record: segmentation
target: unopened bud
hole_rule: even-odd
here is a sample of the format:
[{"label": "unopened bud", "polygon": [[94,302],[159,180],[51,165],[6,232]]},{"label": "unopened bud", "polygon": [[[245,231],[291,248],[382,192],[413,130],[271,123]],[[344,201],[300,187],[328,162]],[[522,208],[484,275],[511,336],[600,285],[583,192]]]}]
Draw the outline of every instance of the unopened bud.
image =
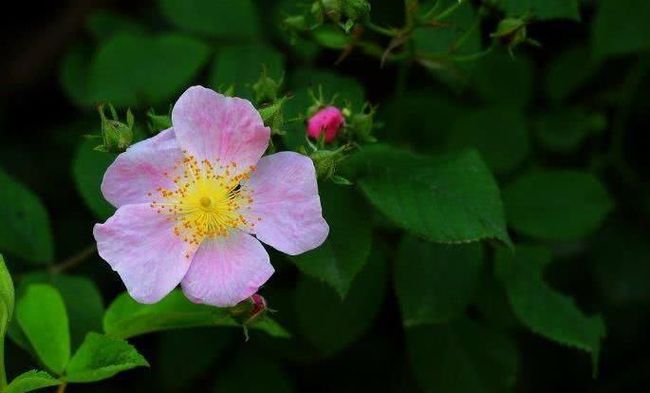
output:
[{"label": "unopened bud", "polygon": [[230,309],[231,316],[243,325],[249,325],[264,314],[268,309],[268,305],[266,299],[262,296],[258,294],[255,294]]},{"label": "unopened bud", "polygon": [[307,133],[309,137],[317,140],[323,136],[326,143],[332,142],[336,137],[339,131],[345,122],[342,112],[337,107],[329,106],[320,110],[309,118],[307,126]]},{"label": "unopened bud", "polygon": [[117,114],[113,106],[109,104],[108,106],[111,113],[112,119],[107,118],[104,112],[104,106],[100,105],[98,108],[101,120],[101,131],[102,145],[97,146],[95,149],[100,151],[121,153],[126,150],[131,144],[133,140],[133,132],[134,118],[129,108],[126,114],[126,124],[119,121]]}]

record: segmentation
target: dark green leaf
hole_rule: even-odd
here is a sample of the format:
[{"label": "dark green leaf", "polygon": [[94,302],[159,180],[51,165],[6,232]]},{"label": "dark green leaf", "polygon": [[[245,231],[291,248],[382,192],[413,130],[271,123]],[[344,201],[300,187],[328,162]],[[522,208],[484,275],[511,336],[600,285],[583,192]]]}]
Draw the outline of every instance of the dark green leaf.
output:
[{"label": "dark green leaf", "polygon": [[[158,303],[150,305],[139,304],[126,293],[120,294],[109,307],[104,316],[104,331],[111,336],[125,339],[135,336],[158,331],[203,326],[226,326],[235,327],[240,325],[230,316],[228,309],[195,304],[186,299],[181,291],[175,290]],[[252,328],[261,330],[275,337],[288,337],[288,333],[268,317],[265,317],[255,323]]]},{"label": "dark green leaf", "polygon": [[384,298],[386,275],[386,264],[385,257],[378,250],[371,254],[365,267],[353,281],[346,298],[342,300],[334,290],[310,277],[303,276],[299,279],[296,291],[295,299],[298,327],[303,335],[322,353],[328,355],[338,352],[354,342],[371,326],[375,317],[379,311]]},{"label": "dark green leaf", "polygon": [[89,333],[84,341],[71,359],[66,369],[65,380],[69,382],[80,383],[94,382],[109,378],[120,372],[134,368],[144,366],[149,367],[148,362],[139,354],[135,348],[125,341],[117,338],[110,337],[95,333]]},{"label": "dark green leaf", "polygon": [[233,86],[238,96],[242,96],[250,99],[253,95],[251,87],[262,75],[263,70],[266,70],[268,76],[278,81],[283,77],[283,57],[281,53],[269,46],[257,44],[249,44],[251,45],[228,46],[220,48],[215,57],[211,72],[210,81],[210,85],[216,89],[226,89]]},{"label": "dark green leaf", "polygon": [[609,195],[597,177],[591,174],[577,171],[535,171],[522,176],[517,179],[504,190],[504,198],[509,224],[518,231],[529,236],[545,239],[556,240],[572,240],[588,235],[597,229],[607,214],[612,208],[612,202]]},{"label": "dark green leaf", "polygon": [[[335,104],[341,106],[348,104],[357,110],[364,104],[365,98],[364,88],[358,81],[350,77],[342,76],[329,71],[313,69],[306,69],[302,68],[295,71],[292,75],[291,82],[291,86],[295,88],[302,87],[311,88],[317,97],[321,90],[326,101],[336,97]],[[307,108],[302,109],[306,112]]]},{"label": "dark green leaf", "polygon": [[366,171],[359,181],[360,186],[375,207],[401,227],[435,242],[450,243],[477,241],[482,239],[495,238],[509,245],[511,243],[506,230],[502,204],[498,187],[490,172],[476,152],[470,149],[456,154],[441,156],[434,159],[427,158],[384,146],[376,145],[367,148],[350,162],[351,166],[357,165]]},{"label": "dark green leaf", "polygon": [[78,146],[73,162],[72,171],[77,188],[87,205],[98,219],[104,220],[111,216],[114,212],[115,208],[105,200],[101,192],[101,185],[105,171],[114,160],[115,156],[111,154],[94,150],[99,143],[97,139],[87,139]]},{"label": "dark green leaf", "polygon": [[432,243],[420,240],[407,235],[400,243],[395,269],[395,285],[401,308],[403,324],[408,327],[422,324],[447,322],[463,313],[476,289],[482,265],[482,251],[479,243],[452,246]]},{"label": "dark green leaf", "polygon": [[48,387],[56,386],[62,383],[44,371],[30,370],[16,377],[6,388],[2,393],[24,393]]},{"label": "dark green leaf", "polygon": [[502,392],[509,391],[514,385],[517,366],[517,353],[513,342],[501,332],[492,330],[467,319],[462,319],[453,323],[409,328],[406,333],[410,362],[416,378],[424,392],[450,392],[465,393]]},{"label": "dark green leaf", "polygon": [[87,17],[86,27],[96,41],[101,41],[109,39],[117,34],[126,32],[131,33],[144,33],[145,29],[135,21],[115,12],[100,9],[95,11]]},{"label": "dark green leaf", "polygon": [[277,362],[257,354],[243,352],[243,353],[238,355],[225,367],[221,369],[215,382],[214,393],[258,393],[262,391],[266,392],[281,393],[290,393],[294,391],[290,378],[282,369]]},{"label": "dark green leaf", "polygon": [[258,19],[255,8],[251,0],[158,0],[159,4],[163,14],[167,19],[179,28],[192,32],[220,38],[251,38],[258,33]]},{"label": "dark green leaf", "polygon": [[42,284],[32,284],[26,288],[25,292],[18,300],[16,308],[16,320],[38,357],[47,368],[57,374],[61,375],[70,357],[70,338],[68,318],[64,302],[59,292],[53,286]]},{"label": "dark green leaf", "polygon": [[588,50],[582,47],[578,47],[560,53],[549,65],[544,85],[548,96],[555,102],[559,102],[568,98],[580,88],[585,86],[588,81],[593,77],[598,68],[598,64],[594,62]]},{"label": "dark green leaf", "polygon": [[[7,329],[8,325],[12,318],[14,307],[15,296],[14,292],[14,288],[11,276],[6,266],[3,256],[0,253],[0,341],[4,340],[4,336]],[[1,352],[0,356],[2,356]]]},{"label": "dark green leaf", "polygon": [[89,96],[88,85],[88,78],[90,70],[91,57],[89,48],[77,43],[70,48],[62,59],[59,71],[59,81],[63,90],[71,101],[76,105],[82,107],[87,107],[93,104],[92,97]]},{"label": "dark green leaf", "polygon": [[601,57],[623,55],[650,49],[650,14],[650,2],[643,0],[600,0],[592,27],[592,49],[594,54]]},{"label": "dark green leaf", "polygon": [[543,247],[527,246],[517,246],[516,255],[504,250],[498,250],[495,260],[495,268],[496,274],[506,288],[510,302],[515,314],[523,324],[534,332],[557,342],[586,351],[591,353],[594,369],[597,367],[601,340],[605,335],[605,324],[600,316],[586,316],[574,303],[572,299],[552,289],[543,279],[543,270],[551,260],[551,253]]},{"label": "dark green leaf", "polygon": [[333,287],[341,297],[345,297],[353,279],[366,263],[371,248],[371,230],[368,210],[365,203],[357,195],[353,189],[339,186],[328,185],[320,188],[321,200],[325,218],[330,227],[330,233],[324,244],[315,250],[305,253],[292,259],[301,271],[325,282]]},{"label": "dark green leaf", "polygon": [[[499,51],[479,61],[475,70],[473,77],[474,86],[481,97],[488,103],[497,103],[507,105],[518,108],[526,106],[530,101],[532,90],[532,66],[530,61],[524,57],[513,58],[509,54]],[[509,110],[513,111],[513,107]]]},{"label": "dark green leaf", "polygon": [[187,85],[207,60],[209,56],[209,48],[201,42],[186,36],[175,34],[167,34],[156,36],[141,35],[130,33],[119,33],[102,43],[91,65],[89,81],[90,98],[96,102],[108,102],[121,107],[131,106],[139,103],[150,104],[162,103],[170,99]]},{"label": "dark green leaf", "polygon": [[580,20],[579,7],[579,0],[497,0],[505,11],[508,16],[513,16],[517,17],[531,14],[537,18],[542,20],[555,19],[561,19]]},{"label": "dark green leaf", "polygon": [[[413,43],[415,48],[419,53],[430,56],[437,56],[444,55],[438,60],[444,60],[444,56],[448,54],[472,54],[478,52],[481,47],[481,37],[476,12],[472,5],[468,2],[465,2],[442,23],[434,28],[428,26],[418,27],[413,30]],[[441,0],[442,4],[441,10],[457,4],[457,0]]]},{"label": "dark green leaf", "polygon": [[0,251],[5,251],[33,262],[50,262],[53,258],[53,244],[48,214],[38,197],[21,184],[17,182],[0,169],[0,223]]},{"label": "dark green leaf", "polygon": [[606,126],[606,119],[604,115],[597,113],[588,113],[583,110],[567,108],[544,114],[536,121],[536,133],[539,140],[548,150],[566,153],[578,148],[589,135],[602,132]]},{"label": "dark green leaf", "polygon": [[452,148],[473,147],[477,149],[485,161],[495,172],[502,173],[509,172],[516,168],[527,156],[529,152],[529,138],[525,119],[522,113],[515,109],[505,106],[480,109],[472,112],[466,113],[459,117],[451,131],[449,143]]}]

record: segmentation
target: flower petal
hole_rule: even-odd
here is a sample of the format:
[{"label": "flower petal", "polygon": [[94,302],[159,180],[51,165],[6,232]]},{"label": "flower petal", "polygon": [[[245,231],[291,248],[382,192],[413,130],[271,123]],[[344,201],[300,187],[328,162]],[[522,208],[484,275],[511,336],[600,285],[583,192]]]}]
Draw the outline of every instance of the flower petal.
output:
[{"label": "flower petal", "polygon": [[169,220],[168,216],[158,213],[147,204],[124,205],[103,224],[94,225],[94,234],[99,255],[110,264],[113,269],[118,272],[131,296],[140,303],[154,303],[160,300],[177,286],[188,270],[194,250],[173,233],[175,221]]},{"label": "flower petal", "polygon": [[318,247],[325,241],[329,232],[329,228],[323,217],[313,162],[306,156],[292,152],[282,152],[263,157],[259,162],[249,181],[245,183],[245,187],[251,190],[253,200],[250,211],[244,213],[248,221],[254,223],[254,232],[259,240],[287,254],[296,255]]},{"label": "flower petal", "polygon": [[177,101],[172,111],[172,121],[180,146],[201,161],[206,159],[214,163],[218,159],[220,164],[224,166],[233,163],[243,170],[247,167],[255,165],[268,146],[270,135],[270,129],[265,127],[259,114],[250,102],[244,99],[233,97],[227,97],[201,86],[194,86],[187,89]]},{"label": "flower petal", "polygon": [[153,137],[130,146],[125,152],[120,154],[107,170],[104,176],[101,189],[106,200],[116,207],[131,204],[148,203],[151,199],[147,194],[155,191],[157,187],[173,188],[174,184],[170,176],[165,176],[165,172],[171,174],[176,164],[184,157],[177,143],[174,130],[170,128],[161,132]]},{"label": "flower petal", "polygon": [[268,254],[260,242],[252,236],[242,231],[233,231],[226,237],[215,237],[204,240],[195,255],[189,270],[182,282],[183,291],[189,299],[196,303],[202,303],[222,307],[233,306],[251,296],[270,278],[274,271],[270,263]]}]

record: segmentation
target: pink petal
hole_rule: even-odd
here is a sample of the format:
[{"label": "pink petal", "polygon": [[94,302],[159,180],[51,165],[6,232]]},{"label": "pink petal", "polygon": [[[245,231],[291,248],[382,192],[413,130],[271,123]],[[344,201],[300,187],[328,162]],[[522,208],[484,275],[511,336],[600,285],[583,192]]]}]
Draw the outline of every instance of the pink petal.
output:
[{"label": "pink petal", "polygon": [[259,114],[250,102],[244,99],[224,96],[212,90],[199,86],[194,86],[187,89],[176,102],[172,112],[172,121],[179,144],[199,161],[206,159],[214,163],[218,159],[220,165],[226,166],[234,162],[242,171],[247,167],[255,165],[268,146],[270,135],[270,129],[265,127]]},{"label": "pink petal", "polygon": [[282,152],[263,157],[259,162],[249,181],[244,186],[252,191],[253,202],[250,211],[245,213],[247,220],[255,225],[253,230],[259,240],[287,254],[296,255],[313,249],[321,245],[327,237],[329,228],[323,217],[318,190],[314,165],[310,158],[294,152]]},{"label": "pink petal", "polygon": [[99,255],[110,264],[113,269],[118,272],[131,296],[140,303],[156,303],[176,287],[183,278],[189,267],[194,252],[189,245],[173,234],[173,228],[176,222],[169,219],[166,215],[158,213],[148,205],[143,204],[121,206],[104,224],[95,224],[94,231]]},{"label": "pink petal", "polygon": [[250,235],[240,231],[234,230],[226,237],[215,237],[204,240],[195,255],[189,270],[182,282],[182,288],[187,297],[194,302],[207,304],[221,307],[233,306],[251,296],[270,278],[274,271],[270,263],[268,254],[260,242]]},{"label": "pink petal", "polygon": [[152,200],[147,194],[155,191],[157,187],[170,188],[175,188],[170,176],[165,176],[165,172],[172,173],[175,165],[182,159],[183,155],[177,143],[173,129],[168,129],[153,137],[130,146],[124,153],[120,154],[106,171],[101,187],[102,192],[107,201],[116,207],[131,204],[146,203]]}]

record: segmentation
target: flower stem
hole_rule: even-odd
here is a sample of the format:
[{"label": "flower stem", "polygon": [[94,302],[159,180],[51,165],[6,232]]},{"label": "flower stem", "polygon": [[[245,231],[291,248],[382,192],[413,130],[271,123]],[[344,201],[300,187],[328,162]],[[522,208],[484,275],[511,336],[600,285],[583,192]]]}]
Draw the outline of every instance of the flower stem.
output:
[{"label": "flower stem", "polygon": [[373,23],[374,22],[368,21],[365,24],[365,26],[376,33],[391,37],[395,37],[398,33],[392,29],[382,27]]},{"label": "flower stem", "polygon": [[93,255],[96,251],[96,245],[92,244],[66,259],[57,264],[53,265],[49,268],[50,273],[57,274],[74,267],[80,264],[86,260]]}]

